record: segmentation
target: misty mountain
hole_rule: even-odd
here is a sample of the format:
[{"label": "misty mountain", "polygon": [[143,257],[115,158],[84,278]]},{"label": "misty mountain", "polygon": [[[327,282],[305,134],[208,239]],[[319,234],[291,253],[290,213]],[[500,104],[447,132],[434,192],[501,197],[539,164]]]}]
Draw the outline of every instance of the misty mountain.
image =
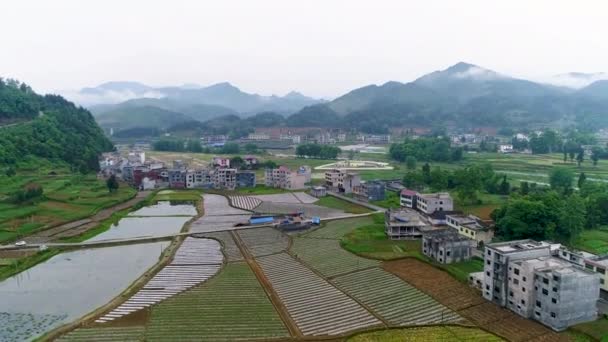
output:
[{"label": "misty mountain", "polygon": [[184,114],[170,111],[156,107],[148,106],[143,106],[139,107],[134,107],[118,108],[98,114],[95,118],[98,124],[106,131],[112,130],[117,133],[121,131],[145,128],[152,128],[160,130],[164,130],[177,124],[192,121],[192,118]]},{"label": "misty mountain", "polygon": [[[152,87],[136,82],[108,82],[96,87],[82,89],[75,97],[81,99],[81,103],[90,107],[97,113],[115,108],[107,105],[123,105],[123,102],[140,100],[146,102],[146,105],[156,106],[158,104],[150,103],[150,99],[165,100],[164,107],[158,107],[170,110],[180,110],[189,106],[198,106],[202,105],[222,107],[243,115],[252,115],[259,112],[271,111],[283,114],[290,114],[299,110],[306,106],[324,102],[319,100],[308,97],[296,92],[292,92],[284,96],[265,96],[247,93],[227,82],[215,84],[207,87],[202,87],[192,84],[174,87]],[[171,108],[167,107],[169,102]]]},{"label": "misty mountain", "polygon": [[603,72],[591,73],[572,72],[556,75],[543,79],[542,82],[548,84],[575,89],[580,89],[588,86],[597,81],[604,80],[608,80],[608,73]]},{"label": "misty mountain", "polygon": [[[608,100],[605,81],[599,81],[579,91],[575,91],[560,87],[515,78],[471,64],[460,62],[444,70],[436,71],[423,76],[410,83],[388,82],[380,86],[370,85],[356,89],[326,104],[307,107],[288,118],[289,125],[302,126],[311,126],[316,119],[324,125],[332,125],[355,128],[371,132],[384,132],[392,127],[448,125],[461,127],[482,126],[508,126],[527,127],[531,125],[560,125],[572,123],[576,120],[583,121],[588,115],[608,114]],[[336,121],[336,115],[342,118]]]}]

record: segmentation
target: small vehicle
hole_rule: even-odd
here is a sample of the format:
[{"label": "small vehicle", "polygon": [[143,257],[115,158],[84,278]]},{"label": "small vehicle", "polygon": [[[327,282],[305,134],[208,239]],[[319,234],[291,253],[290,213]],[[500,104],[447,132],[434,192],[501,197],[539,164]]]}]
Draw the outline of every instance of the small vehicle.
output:
[{"label": "small vehicle", "polygon": [[15,246],[25,246],[27,244],[26,241],[22,241],[24,240],[20,241],[19,241],[15,243]]}]

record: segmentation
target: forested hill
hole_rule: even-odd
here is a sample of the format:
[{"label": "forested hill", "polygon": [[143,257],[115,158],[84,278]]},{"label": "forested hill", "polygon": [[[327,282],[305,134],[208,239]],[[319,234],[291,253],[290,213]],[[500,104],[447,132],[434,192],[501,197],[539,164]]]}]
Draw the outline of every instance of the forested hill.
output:
[{"label": "forested hill", "polygon": [[42,96],[35,93],[26,85],[13,80],[5,81],[0,79],[0,118],[5,119],[0,124],[0,165],[10,165],[15,164],[29,155],[52,160],[60,160],[68,163],[81,172],[86,172],[98,169],[98,157],[100,153],[111,150],[114,146],[104,135],[91,114],[86,109],[79,107],[59,96],[53,95]]}]

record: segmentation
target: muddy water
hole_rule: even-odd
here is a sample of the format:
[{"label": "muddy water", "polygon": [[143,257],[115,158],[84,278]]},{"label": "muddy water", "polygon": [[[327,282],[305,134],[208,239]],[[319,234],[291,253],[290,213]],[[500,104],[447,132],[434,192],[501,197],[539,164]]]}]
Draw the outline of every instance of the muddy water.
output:
[{"label": "muddy water", "polygon": [[[168,246],[168,242],[162,242],[72,251],[60,254],[34,267],[0,283],[0,341],[19,341],[30,340],[56,327],[77,319],[110,301],[155,264],[162,252]],[[195,207],[188,205],[179,205],[176,209],[164,204],[140,209],[137,217],[127,217],[121,220],[109,230],[90,240],[101,240],[142,236],[164,235],[180,231],[182,227],[191,217],[187,216],[168,216],[168,213],[174,215],[196,214]]]}]

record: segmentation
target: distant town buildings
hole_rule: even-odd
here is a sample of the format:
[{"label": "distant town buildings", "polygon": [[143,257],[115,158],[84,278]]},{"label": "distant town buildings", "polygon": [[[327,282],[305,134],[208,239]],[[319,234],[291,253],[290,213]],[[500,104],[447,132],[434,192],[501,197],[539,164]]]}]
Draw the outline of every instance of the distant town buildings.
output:
[{"label": "distant town buildings", "polygon": [[498,145],[498,152],[501,153],[513,153],[514,151],[513,145],[511,144],[500,144],[502,145]]},{"label": "distant town buildings", "polygon": [[260,140],[270,140],[270,135],[269,135],[265,133],[250,133],[247,138],[249,140],[259,141]]},{"label": "distant town buildings", "polygon": [[212,165],[218,167],[230,167],[230,159],[228,158],[216,156],[214,156],[212,160]]}]

